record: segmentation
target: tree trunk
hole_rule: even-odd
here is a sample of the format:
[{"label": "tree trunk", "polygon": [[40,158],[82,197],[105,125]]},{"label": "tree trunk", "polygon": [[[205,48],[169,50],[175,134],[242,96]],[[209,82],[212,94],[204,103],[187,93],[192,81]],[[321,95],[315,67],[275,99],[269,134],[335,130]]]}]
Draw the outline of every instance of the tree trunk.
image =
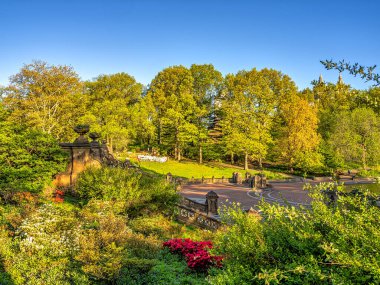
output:
[{"label": "tree trunk", "polygon": [[260,157],[258,161],[259,163],[259,168],[262,169],[262,158]]},{"label": "tree trunk", "polygon": [[203,162],[203,155],[202,150],[202,146],[200,143],[199,148],[199,164],[202,164]]},{"label": "tree trunk", "polygon": [[179,162],[181,159],[181,151],[179,147],[178,148],[178,158],[177,156]]},{"label": "tree trunk", "polygon": [[230,155],[231,164],[233,165],[234,163],[234,154],[232,151]]},{"label": "tree trunk", "polygon": [[248,170],[248,154],[246,151],[245,155],[244,170]]},{"label": "tree trunk", "polygon": [[362,145],[362,157],[363,169],[366,170],[366,149],[365,145]]},{"label": "tree trunk", "polygon": [[111,136],[110,139],[110,144],[109,149],[111,154],[113,154],[113,140]]},{"label": "tree trunk", "polygon": [[179,133],[178,128],[176,128],[175,137],[175,159],[179,161],[180,160],[179,156],[180,158],[180,153],[178,152],[180,152],[179,148],[178,133]]},{"label": "tree trunk", "polygon": [[162,142],[162,134],[161,136],[162,132],[162,124],[161,120],[159,120],[158,133],[158,141],[159,147],[161,146]]}]

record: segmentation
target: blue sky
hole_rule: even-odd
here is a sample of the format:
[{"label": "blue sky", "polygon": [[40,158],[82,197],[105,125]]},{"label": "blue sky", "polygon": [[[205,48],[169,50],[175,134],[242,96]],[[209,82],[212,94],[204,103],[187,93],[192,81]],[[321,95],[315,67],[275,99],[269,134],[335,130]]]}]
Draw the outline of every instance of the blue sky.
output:
[{"label": "blue sky", "polygon": [[[380,19],[379,15],[380,1],[349,1],[298,1],[294,0],[272,1],[230,1],[194,0],[180,1],[126,0],[122,1],[110,0],[70,0],[40,1],[0,0],[0,85],[6,85],[10,75],[17,73],[23,64],[39,59],[50,63],[71,65],[84,81],[100,75],[126,71],[140,82],[148,84],[161,69],[173,65],[185,65],[211,63],[224,74],[255,67],[259,69],[266,67],[277,69],[289,75],[300,88],[308,87],[321,73],[326,80],[335,82],[338,76],[337,71],[326,71],[320,63],[321,59],[342,59],[367,65],[380,64]],[[343,74],[343,80],[356,88],[367,88],[362,80]]]}]

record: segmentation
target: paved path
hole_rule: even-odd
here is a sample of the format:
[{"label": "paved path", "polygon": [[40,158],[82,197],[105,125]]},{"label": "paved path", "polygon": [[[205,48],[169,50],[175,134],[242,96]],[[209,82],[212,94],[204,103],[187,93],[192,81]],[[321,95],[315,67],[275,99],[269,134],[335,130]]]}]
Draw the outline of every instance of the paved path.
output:
[{"label": "paved path", "polygon": [[[202,184],[184,185],[181,190],[180,194],[188,198],[197,199],[204,199],[208,191],[215,191],[219,196],[219,204],[228,204],[232,202],[238,202],[245,210],[255,206],[263,199],[268,202],[272,203],[287,204],[298,206],[309,206],[311,201],[307,191],[303,190],[304,185],[307,183],[314,185],[321,183],[309,180],[305,182],[296,182],[274,183],[272,184],[272,188],[258,192],[252,191],[248,186],[232,184]],[[369,181],[359,180],[355,182],[349,181],[345,181],[346,184],[361,184]]]}]

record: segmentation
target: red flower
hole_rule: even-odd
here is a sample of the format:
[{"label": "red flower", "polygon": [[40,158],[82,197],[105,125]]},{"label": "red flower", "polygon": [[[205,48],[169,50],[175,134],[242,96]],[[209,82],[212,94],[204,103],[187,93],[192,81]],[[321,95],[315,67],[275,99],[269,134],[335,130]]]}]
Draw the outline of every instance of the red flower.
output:
[{"label": "red flower", "polygon": [[211,256],[207,249],[212,249],[213,246],[211,241],[203,241],[199,242],[193,241],[189,239],[172,239],[163,243],[163,246],[169,248],[170,252],[184,256],[187,262],[188,267],[191,269],[204,272],[208,270],[211,266],[222,267],[222,256]]}]

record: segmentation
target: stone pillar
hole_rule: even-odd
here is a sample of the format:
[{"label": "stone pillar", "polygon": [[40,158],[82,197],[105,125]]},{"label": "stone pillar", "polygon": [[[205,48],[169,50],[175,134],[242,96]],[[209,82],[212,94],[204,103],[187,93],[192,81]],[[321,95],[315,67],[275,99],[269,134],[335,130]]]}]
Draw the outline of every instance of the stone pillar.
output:
[{"label": "stone pillar", "polygon": [[206,194],[207,213],[209,215],[214,215],[218,214],[218,195],[213,191],[211,191]]},{"label": "stone pillar", "polygon": [[249,184],[249,187],[253,189],[255,188],[255,181],[254,177],[249,178],[249,182],[248,180]]},{"label": "stone pillar", "polygon": [[235,172],[233,172],[232,177],[232,183],[237,183],[237,181],[236,177],[237,173]]},{"label": "stone pillar", "polygon": [[266,188],[267,186],[267,179],[265,175],[262,175],[261,178],[261,188]]},{"label": "stone pillar", "polygon": [[166,177],[166,181],[168,182],[172,182],[173,181],[173,177],[171,173],[169,173],[171,172],[167,173]]},{"label": "stone pillar", "polygon": [[254,187],[256,188],[260,188],[261,185],[259,184],[261,184],[260,177],[259,175],[255,175],[253,179],[254,179]]},{"label": "stone pillar", "polygon": [[251,176],[252,175],[248,172],[246,172],[245,175],[245,181],[248,182],[249,182],[249,180]]},{"label": "stone pillar", "polygon": [[236,175],[236,183],[238,184],[242,184],[243,181],[241,173],[237,172]]}]

